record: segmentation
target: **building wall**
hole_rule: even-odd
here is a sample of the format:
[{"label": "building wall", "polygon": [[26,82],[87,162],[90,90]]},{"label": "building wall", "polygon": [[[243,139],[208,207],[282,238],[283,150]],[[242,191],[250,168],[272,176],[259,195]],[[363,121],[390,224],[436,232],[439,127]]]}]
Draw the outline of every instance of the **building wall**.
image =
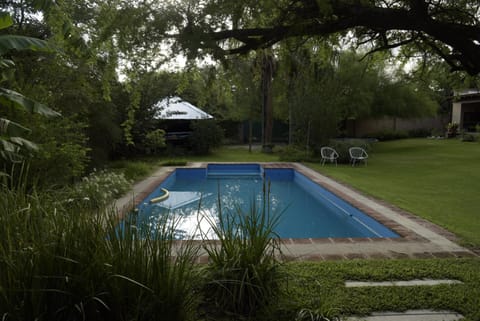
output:
[{"label": "building wall", "polygon": [[461,127],[462,121],[462,103],[460,102],[454,102],[452,108],[452,117],[451,121],[456,123],[460,125]]},{"label": "building wall", "polygon": [[421,118],[409,119],[386,117],[375,119],[351,120],[347,122],[347,135],[353,137],[362,137],[384,131],[407,131],[419,129],[424,129],[429,130],[436,129],[443,132],[449,120],[449,116],[438,116],[434,117]]}]

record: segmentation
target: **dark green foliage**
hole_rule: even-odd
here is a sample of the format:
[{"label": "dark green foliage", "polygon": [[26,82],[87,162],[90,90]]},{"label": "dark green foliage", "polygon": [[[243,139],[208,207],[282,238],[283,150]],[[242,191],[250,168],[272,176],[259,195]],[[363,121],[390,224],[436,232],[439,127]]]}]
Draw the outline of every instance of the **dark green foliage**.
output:
[{"label": "dark green foliage", "polygon": [[281,161],[290,162],[296,162],[311,161],[309,162],[315,161],[315,159],[312,155],[312,151],[310,151],[306,150],[294,145],[289,145],[279,149],[278,154],[279,152],[279,158]]},{"label": "dark green foliage", "polygon": [[408,136],[412,138],[425,138],[431,136],[432,132],[432,129],[420,128],[418,129],[413,129],[408,131]]},{"label": "dark green foliage", "polygon": [[192,153],[201,155],[208,154],[211,150],[220,146],[222,142],[224,136],[223,129],[217,124],[215,120],[206,120],[198,120],[191,123],[192,134],[188,137],[188,144]]},{"label": "dark green foliage", "polygon": [[160,150],[164,148],[166,146],[165,139],[165,131],[161,129],[157,129],[147,133],[145,139],[145,145],[148,150],[149,154],[158,154]]},{"label": "dark green foliage", "polygon": [[209,255],[209,262],[207,269],[208,276],[205,291],[208,295],[207,302],[210,311],[222,311],[227,314],[232,314],[237,316],[252,317],[268,308],[277,299],[281,276],[279,269],[280,265],[276,257],[279,253],[279,237],[273,232],[279,217],[270,212],[268,194],[265,190],[260,204],[253,198],[250,209],[246,212],[239,209],[233,213],[225,213],[220,210],[218,222],[214,229],[215,235],[219,239],[218,243],[207,244],[205,249]]},{"label": "dark green foliage", "polygon": [[372,138],[378,139],[380,141],[387,141],[400,139],[404,139],[409,137],[408,133],[404,131],[388,130],[383,130],[370,134],[368,134],[367,137]]},{"label": "dark green foliage", "polygon": [[31,171],[31,177],[36,183],[38,187],[42,187],[63,186],[72,183],[84,175],[90,159],[89,154],[90,150],[87,146],[87,137],[83,134],[86,124],[64,117],[51,121],[45,122],[45,126],[41,126],[38,122],[33,121],[35,131],[33,137],[38,143],[40,148],[36,154],[29,160]]},{"label": "dark green foliage", "polygon": [[183,159],[170,159],[172,160],[168,160],[161,163],[162,166],[185,166],[187,163],[187,161]]},{"label": "dark green foliage", "polygon": [[133,217],[119,231],[117,214],[104,208],[94,208],[62,199],[60,194],[26,194],[21,183],[18,189],[9,189],[1,184],[0,189],[0,275],[0,319],[13,321],[54,320],[146,320],[193,320],[198,298],[195,291],[197,279],[195,262],[197,247],[187,242],[177,243],[173,238],[173,227],[171,221],[160,224],[153,234],[145,233],[137,226]]},{"label": "dark green foliage", "polygon": [[472,134],[466,134],[464,133],[461,138],[462,141],[465,142],[475,142],[477,137]]}]

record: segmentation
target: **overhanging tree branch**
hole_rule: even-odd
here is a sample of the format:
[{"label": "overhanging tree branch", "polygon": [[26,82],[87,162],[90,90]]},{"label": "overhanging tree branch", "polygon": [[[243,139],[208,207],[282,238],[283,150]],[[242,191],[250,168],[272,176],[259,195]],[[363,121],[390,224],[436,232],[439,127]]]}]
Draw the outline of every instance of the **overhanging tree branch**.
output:
[{"label": "overhanging tree branch", "polygon": [[304,4],[303,8],[290,9],[282,12],[283,22],[273,17],[270,21],[276,21],[269,26],[212,31],[203,31],[198,36],[208,40],[204,41],[205,47],[213,50],[220,54],[243,54],[255,49],[269,47],[280,41],[288,38],[306,36],[323,36],[355,29],[359,27],[386,34],[387,30],[398,36],[393,43],[389,44],[394,39],[385,39],[386,45],[378,47],[373,51],[385,50],[408,44],[412,42],[420,42],[426,39],[418,37],[403,39],[399,32],[408,31],[425,35],[430,38],[445,44],[455,55],[441,51],[443,55],[429,44],[432,49],[444,59],[448,57],[447,62],[456,66],[472,75],[480,74],[480,25],[470,21],[479,21],[477,17],[468,10],[469,6],[451,8],[452,4],[446,3],[444,10],[454,15],[458,10],[458,23],[454,16],[442,19],[442,16],[433,16],[441,10],[442,3],[433,3],[429,1],[396,1],[397,6],[388,6],[389,2],[375,6],[366,2],[355,2],[344,0],[332,0],[328,2],[330,6],[327,13],[321,11],[315,1],[304,0],[295,2],[296,5]]}]

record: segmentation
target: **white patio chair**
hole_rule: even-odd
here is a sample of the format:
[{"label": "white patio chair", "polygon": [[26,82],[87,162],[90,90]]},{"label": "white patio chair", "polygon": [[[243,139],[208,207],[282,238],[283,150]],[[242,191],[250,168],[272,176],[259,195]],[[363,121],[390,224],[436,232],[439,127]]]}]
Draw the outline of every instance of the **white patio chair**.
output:
[{"label": "white patio chair", "polygon": [[351,147],[350,149],[349,147],[349,152],[352,164],[352,166],[355,166],[356,163],[359,162],[363,161],[366,167],[367,163],[368,155],[366,151],[363,148],[359,147]]},{"label": "white patio chair", "polygon": [[328,159],[332,164],[334,162],[337,167],[337,159],[339,156],[339,154],[333,148],[329,147],[322,147],[321,150],[321,155],[322,159],[321,161],[322,167]]}]

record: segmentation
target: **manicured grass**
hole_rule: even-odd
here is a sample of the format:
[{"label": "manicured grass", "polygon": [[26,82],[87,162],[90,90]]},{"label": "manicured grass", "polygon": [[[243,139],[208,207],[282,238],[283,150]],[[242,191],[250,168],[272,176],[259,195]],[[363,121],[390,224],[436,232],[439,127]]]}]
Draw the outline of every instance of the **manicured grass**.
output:
[{"label": "manicured grass", "polygon": [[370,156],[367,167],[361,166],[353,168],[347,165],[331,166],[321,166],[317,164],[307,164],[317,171],[344,182],[364,192],[391,203],[446,228],[459,236],[464,244],[480,248],[479,192],[480,188],[480,142],[469,143],[453,140],[408,139],[388,142],[380,142],[373,145],[373,151]]},{"label": "manicured grass", "polygon": [[[476,259],[439,259],[435,260],[358,260],[335,262],[311,262],[291,263],[286,265],[287,272],[292,276],[287,289],[288,301],[283,304],[287,307],[294,305],[290,310],[296,310],[300,307],[316,310],[324,314],[348,315],[359,314],[368,314],[375,311],[403,311],[409,309],[453,310],[462,314],[469,320],[480,320],[480,261]],[[363,281],[381,281],[423,279],[421,278],[450,279],[460,280],[464,284],[429,286],[350,288],[346,288],[343,283],[348,280]]]}]

